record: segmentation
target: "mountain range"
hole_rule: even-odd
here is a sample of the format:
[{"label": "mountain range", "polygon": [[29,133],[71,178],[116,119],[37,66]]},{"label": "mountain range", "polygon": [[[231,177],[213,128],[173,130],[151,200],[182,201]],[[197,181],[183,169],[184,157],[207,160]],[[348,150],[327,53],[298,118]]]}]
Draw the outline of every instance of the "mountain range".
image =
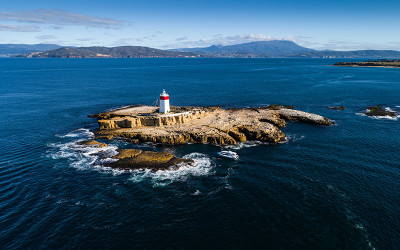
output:
[{"label": "mountain range", "polygon": [[[61,58],[128,58],[151,57],[228,57],[251,58],[340,58],[366,58],[370,59],[381,58],[400,58],[400,51],[388,50],[363,50],[351,51],[315,50],[301,46],[291,41],[277,40],[271,41],[264,41],[245,43],[225,46],[221,45],[214,45],[209,47],[197,48],[186,48],[167,50],[163,50],[146,47],[138,46],[100,47],[62,47],[58,45],[49,45],[43,44],[26,46],[20,45],[20,49],[30,49],[34,51],[22,52],[20,55],[10,54],[17,57]],[[48,50],[47,46],[52,46],[57,48]],[[1,53],[1,48],[5,45],[0,45],[0,55]]]},{"label": "mountain range", "polygon": [[214,45],[209,47],[201,48],[192,48],[174,49],[174,51],[183,51],[215,56],[232,57],[283,57],[296,56],[300,54],[307,53],[315,52],[315,50],[307,48],[300,46],[295,43],[291,41],[277,40],[272,41],[263,41],[246,43],[226,46],[220,45]]},{"label": "mountain range", "polygon": [[0,56],[9,56],[16,55],[24,53],[40,52],[57,49],[62,47],[62,46],[54,44],[35,44],[31,45],[27,44],[0,44]]},{"label": "mountain range", "polygon": [[400,57],[400,51],[388,50],[367,50],[345,51],[321,50],[316,50],[303,47],[291,41],[279,40],[274,40],[272,41],[264,41],[245,43],[241,44],[224,46],[222,45],[215,45],[203,48],[190,48],[174,49],[174,51],[180,51],[191,52],[216,57],[279,57],[314,58],[396,58]]},{"label": "mountain range", "polygon": [[105,47],[79,47],[75,48],[69,47],[64,47],[53,50],[50,50],[42,52],[25,53],[25,54],[18,55],[15,57],[19,57],[52,58],[129,58],[152,57],[195,57],[199,55],[189,52],[183,52],[163,50],[146,47],[138,46],[120,46],[111,48]]}]

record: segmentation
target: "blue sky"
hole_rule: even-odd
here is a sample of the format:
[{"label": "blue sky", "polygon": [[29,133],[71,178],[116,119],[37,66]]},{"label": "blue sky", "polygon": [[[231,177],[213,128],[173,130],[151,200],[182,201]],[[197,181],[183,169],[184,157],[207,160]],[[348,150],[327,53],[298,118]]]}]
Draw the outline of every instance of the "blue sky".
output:
[{"label": "blue sky", "polygon": [[294,41],[303,46],[316,49],[351,50],[360,49],[391,49],[400,50],[399,14],[400,8],[400,1],[386,0],[377,1],[365,0],[319,0],[297,1],[279,0],[275,1],[207,0],[198,1],[184,0],[144,0],[140,1],[130,0],[115,1],[106,0],[89,1],[81,0],[37,0],[33,1],[23,0],[5,1],[0,4],[0,43],[56,43],[62,45],[85,46],[108,46],[135,45],[159,48],[202,47],[218,44],[227,45],[254,41],[284,39]]}]

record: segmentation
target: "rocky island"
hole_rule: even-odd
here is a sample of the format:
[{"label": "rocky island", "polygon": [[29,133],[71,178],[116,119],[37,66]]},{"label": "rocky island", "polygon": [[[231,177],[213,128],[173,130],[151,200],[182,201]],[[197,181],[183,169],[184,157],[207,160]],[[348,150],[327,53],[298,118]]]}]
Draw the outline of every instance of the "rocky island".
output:
[{"label": "rocky island", "polygon": [[[105,139],[122,138],[132,143],[151,142],[171,145],[193,143],[232,144],[253,140],[275,144],[286,141],[286,136],[279,128],[286,127],[286,120],[303,122],[318,125],[330,125],[332,121],[322,116],[292,109],[292,106],[270,105],[265,107],[249,108],[234,108],[224,109],[220,107],[172,107],[168,113],[159,113],[159,108],[152,106],[132,106],[89,116],[98,119],[99,128],[95,133],[97,139]],[[118,149],[118,154],[112,157],[117,160],[107,163],[106,166],[121,169],[139,169],[146,168],[154,170],[163,170],[181,164],[191,165],[193,160],[180,158],[168,153],[162,153],[132,149]],[[81,144],[94,147],[104,147],[106,144],[91,140]]]},{"label": "rocky island", "polygon": [[395,68],[399,68],[400,66],[400,59],[386,60],[388,59],[379,59],[377,60],[369,60],[362,62],[339,62],[334,64],[333,66],[338,66],[357,67],[382,67]]},{"label": "rocky island", "polygon": [[277,105],[271,105],[266,107],[250,108],[237,108],[223,109],[219,107],[171,107],[171,112],[167,114],[158,113],[158,108],[150,106],[137,106],[125,108],[103,113],[95,114],[90,117],[98,118],[99,130],[95,132],[96,138],[105,139],[111,139],[115,137],[123,138],[133,143],[144,142],[151,142],[165,144],[208,143],[215,144],[236,144],[236,142],[244,142],[248,140],[256,140],[275,144],[286,140],[286,136],[279,128],[285,127],[286,123],[285,120],[299,121],[319,125],[330,125],[330,120],[318,115],[292,109]]},{"label": "rocky island", "polygon": [[396,111],[389,109],[385,109],[380,105],[374,105],[376,106],[371,106],[367,108],[365,114],[368,116],[388,116],[393,117],[397,115],[397,111]]},{"label": "rocky island", "polygon": [[105,166],[113,168],[128,170],[135,169],[141,169],[164,170],[169,168],[173,166],[178,166],[182,164],[190,165],[194,163],[194,161],[190,159],[186,159],[177,157],[169,153],[165,153],[149,151],[144,151],[137,149],[118,149],[118,154],[111,158],[117,159],[117,161],[110,162],[105,164]]}]

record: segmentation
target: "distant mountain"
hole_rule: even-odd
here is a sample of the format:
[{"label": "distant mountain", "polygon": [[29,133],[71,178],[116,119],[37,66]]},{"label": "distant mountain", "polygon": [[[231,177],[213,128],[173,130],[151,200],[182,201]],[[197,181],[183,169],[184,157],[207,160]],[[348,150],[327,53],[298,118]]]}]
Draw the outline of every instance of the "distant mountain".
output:
[{"label": "distant mountain", "polygon": [[203,48],[190,48],[174,49],[174,51],[184,51],[197,53],[210,56],[211,57],[291,57],[302,58],[300,57],[309,58],[400,58],[400,52],[392,50],[366,50],[352,51],[314,50],[300,46],[291,41],[277,40],[272,41],[262,41],[225,46],[221,45],[215,45]]},{"label": "distant mountain", "polygon": [[301,54],[310,53],[316,51],[316,50],[311,49],[300,46],[295,43],[291,41],[279,40],[274,40],[272,41],[264,41],[254,42],[232,45],[225,46],[221,45],[214,45],[209,47],[201,48],[192,48],[176,49],[173,51],[183,51],[222,57],[286,57],[295,56]]},{"label": "distant mountain", "polygon": [[0,56],[10,56],[24,53],[39,52],[56,49],[61,48],[61,46],[54,44],[31,44],[33,45],[25,44],[0,44]]},{"label": "distant mountain", "polygon": [[151,48],[147,47],[135,46],[121,46],[119,47],[76,47],[78,48],[65,47],[53,50],[43,52],[39,52],[27,53],[16,56],[17,57],[29,57],[40,58],[128,58],[151,57],[198,57],[199,55],[194,53],[188,52],[184,52],[168,51]]},{"label": "distant mountain", "polygon": [[[32,50],[13,56],[20,57],[57,58],[128,58],[151,57],[228,57],[251,58],[277,58],[281,57],[302,58],[348,58],[387,59],[400,58],[400,51],[388,50],[370,50],[348,51],[318,50],[311,49],[300,46],[291,41],[276,40],[274,41],[263,41],[246,43],[226,46],[220,45],[215,45],[203,48],[188,48],[168,50],[163,50],[146,47],[138,46],[102,47],[62,47],[52,44],[24,45],[7,45],[10,51],[11,47],[14,51],[23,50]],[[45,50],[50,47],[58,47],[55,49]],[[0,45],[0,56],[2,46],[6,47],[6,45]]]}]

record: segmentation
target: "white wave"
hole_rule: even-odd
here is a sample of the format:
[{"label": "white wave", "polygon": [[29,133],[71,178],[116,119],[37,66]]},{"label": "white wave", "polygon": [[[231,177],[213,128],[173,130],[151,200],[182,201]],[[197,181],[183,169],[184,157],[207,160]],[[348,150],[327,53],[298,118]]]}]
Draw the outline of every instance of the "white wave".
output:
[{"label": "white wave", "polygon": [[398,108],[400,108],[400,106],[395,106]]},{"label": "white wave", "polygon": [[222,145],[221,147],[225,149],[229,149],[238,150],[245,148],[247,148],[257,146],[264,144],[268,144],[258,141],[248,141],[244,142],[239,142],[235,145]]},{"label": "white wave", "polygon": [[165,186],[177,181],[183,181],[187,180],[191,176],[205,176],[210,174],[212,169],[212,164],[210,159],[207,155],[200,153],[194,152],[182,157],[187,159],[191,159],[195,162],[191,165],[185,164],[179,164],[176,168],[172,168],[168,170],[163,170],[153,171],[149,169],[141,170],[131,170],[132,175],[130,180],[134,182],[140,182],[146,180],[150,180],[154,186]]},{"label": "white wave", "polygon": [[398,116],[369,116],[370,118],[375,119],[384,119],[396,121],[400,118],[399,114]]},{"label": "white wave", "polygon": [[[110,162],[116,161],[118,160],[111,157],[117,154],[117,146],[111,145],[99,148],[93,146],[81,145],[82,142],[92,138],[93,133],[86,129],[80,129],[71,132],[63,136],[58,136],[65,139],[73,138],[73,141],[56,143],[52,143],[47,145],[55,150],[50,151],[49,156],[54,159],[66,159],[69,161],[69,165],[79,170],[93,170],[114,175],[117,175],[129,173],[131,174],[130,181],[139,182],[145,180],[150,180],[154,186],[164,186],[177,181],[184,181],[191,176],[202,176],[210,174],[212,167],[211,159],[207,155],[199,153],[191,153],[184,156],[182,158],[191,159],[195,162],[191,165],[185,164],[180,164],[168,170],[164,170],[152,171],[151,169],[139,170],[122,170],[103,166]],[[142,145],[145,147],[151,147],[154,145]]]},{"label": "white wave", "polygon": [[[383,119],[397,121],[400,117],[400,112],[397,111],[392,109],[389,107],[387,107],[383,108],[387,111],[391,112],[395,112],[397,114],[394,116],[369,116],[364,113],[354,113],[357,115],[362,116],[366,116],[372,119]],[[368,109],[366,109],[367,114],[369,112],[371,111]],[[396,106],[396,107],[400,107],[400,106]]]},{"label": "white wave", "polygon": [[396,121],[400,118],[400,115],[392,116],[367,116],[366,114],[362,113],[354,113],[357,115],[362,116],[366,116],[372,119],[384,119]]},{"label": "white wave", "polygon": [[353,225],[355,229],[359,230],[363,235],[368,245],[369,249],[371,249],[375,250],[376,248],[372,246],[372,244],[370,240],[369,239],[368,233],[366,229],[365,228],[362,223],[354,223],[354,225]]},{"label": "white wave", "polygon": [[72,131],[63,136],[58,136],[61,138],[74,138],[75,140],[67,142],[53,143],[49,144],[48,146],[54,149],[50,154],[50,157],[54,159],[66,159],[70,162],[70,166],[82,170],[86,169],[91,168],[96,164],[103,164],[107,162],[114,161],[111,157],[117,154],[117,147],[112,145],[107,145],[109,146],[99,148],[94,146],[82,145],[80,143],[94,137],[94,134],[87,129],[82,128],[77,130]]},{"label": "white wave", "polygon": [[197,190],[192,194],[192,195],[196,196],[201,194],[201,191]]},{"label": "white wave", "polygon": [[290,142],[296,142],[301,140],[305,138],[305,136],[303,135],[291,134],[287,134],[286,137],[287,140],[285,141]]},{"label": "white wave", "polygon": [[59,134],[58,137],[63,138],[70,138],[68,137],[77,138],[75,137],[91,139],[94,138],[94,133],[85,128],[81,128],[70,132],[65,135],[60,136]]},{"label": "white wave", "polygon": [[397,111],[390,108],[391,107],[386,107],[385,110],[391,112],[397,112]]}]

